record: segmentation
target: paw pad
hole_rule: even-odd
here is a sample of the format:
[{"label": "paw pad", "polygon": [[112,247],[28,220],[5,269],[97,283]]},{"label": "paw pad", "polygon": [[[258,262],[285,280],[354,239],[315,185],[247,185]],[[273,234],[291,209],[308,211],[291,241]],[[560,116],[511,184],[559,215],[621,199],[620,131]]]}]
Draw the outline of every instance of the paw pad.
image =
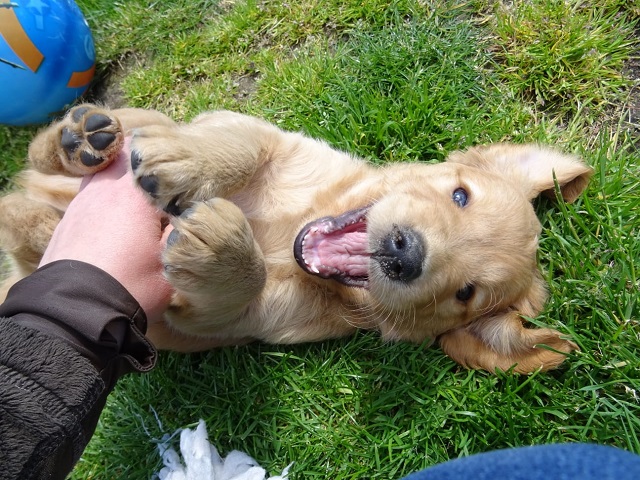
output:
[{"label": "paw pad", "polygon": [[90,144],[93,147],[97,150],[104,150],[114,142],[116,138],[114,134],[107,132],[97,132],[88,136],[87,140]]},{"label": "paw pad", "polygon": [[84,115],[89,109],[89,107],[78,107],[73,111],[71,115],[74,122],[79,123]]},{"label": "paw pad", "polygon": [[97,113],[88,117],[85,123],[85,131],[89,132],[93,132],[104,129],[112,124],[112,120],[108,116],[101,114]]},{"label": "paw pad", "polygon": [[88,105],[83,105],[71,110],[69,115],[65,119],[60,132],[60,145],[67,159],[66,169],[77,175],[83,175],[89,173],[94,173],[108,165],[122,147],[123,141],[123,135],[119,121],[108,113]]},{"label": "paw pad", "polygon": [[174,245],[178,241],[180,237],[180,233],[177,229],[173,229],[170,233],[167,239],[166,243],[167,247],[170,247]]},{"label": "paw pad", "polygon": [[138,181],[141,188],[147,192],[150,195],[155,198],[157,198],[157,193],[159,184],[157,176],[152,175],[144,176],[140,177]]},{"label": "paw pad", "polygon": [[130,159],[132,170],[133,171],[135,172],[141,163],[142,161],[142,157],[138,151],[132,149]]},{"label": "paw pad", "polygon": [[80,159],[83,164],[88,167],[93,167],[98,165],[104,161],[104,159],[100,157],[96,156],[91,153],[87,151],[82,151],[80,154]]},{"label": "paw pad", "polygon": [[82,141],[72,132],[67,128],[62,129],[61,144],[63,148],[67,154],[72,154],[78,148]]}]

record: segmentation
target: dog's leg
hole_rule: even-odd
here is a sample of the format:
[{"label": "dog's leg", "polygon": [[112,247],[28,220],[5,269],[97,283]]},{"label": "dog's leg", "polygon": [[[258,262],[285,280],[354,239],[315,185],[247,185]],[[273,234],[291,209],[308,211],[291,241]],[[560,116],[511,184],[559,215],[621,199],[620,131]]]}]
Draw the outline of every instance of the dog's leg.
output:
[{"label": "dog's leg", "polygon": [[43,173],[77,176],[94,173],[106,167],[115,157],[122,148],[124,140],[123,130],[120,122],[117,117],[108,110],[102,109],[89,104],[84,104],[71,109],[63,119],[54,123],[36,136],[29,146],[29,160],[33,168]]},{"label": "dog's leg", "polygon": [[22,192],[16,192],[0,198],[0,243],[12,261],[10,276],[4,280],[0,290],[0,301],[3,300],[9,287],[14,283],[33,272],[37,267],[56,226],[63,214],[46,203],[30,199]]},{"label": "dog's leg", "polygon": [[37,267],[56,226],[59,222],[67,205],[76,194],[80,180],[69,178],[98,171],[110,163],[123,146],[123,137],[120,122],[107,111],[88,105],[81,105],[71,110],[62,120],[51,125],[37,135],[29,146],[29,158],[32,169],[23,173],[18,182],[24,189],[0,198],[0,244],[11,260],[11,274],[0,289],[5,294],[10,285],[33,272]]},{"label": "dog's leg", "polygon": [[[254,239],[251,228],[240,209],[229,201],[219,198],[197,203],[172,221],[174,228],[169,237],[163,259],[166,278],[177,289],[167,315],[167,320],[172,327],[183,333],[198,336],[206,336],[221,331],[220,327],[236,319],[263,288],[266,280],[266,268],[262,253]],[[241,335],[245,337],[249,332],[244,331]]]},{"label": "dog's leg", "polygon": [[226,111],[221,111],[202,115],[189,124],[171,127],[156,125],[135,130],[131,146],[131,161],[138,183],[153,198],[154,202],[169,213],[178,214],[195,202],[218,197],[227,198],[247,185],[261,166],[269,161],[282,131],[260,119]]}]

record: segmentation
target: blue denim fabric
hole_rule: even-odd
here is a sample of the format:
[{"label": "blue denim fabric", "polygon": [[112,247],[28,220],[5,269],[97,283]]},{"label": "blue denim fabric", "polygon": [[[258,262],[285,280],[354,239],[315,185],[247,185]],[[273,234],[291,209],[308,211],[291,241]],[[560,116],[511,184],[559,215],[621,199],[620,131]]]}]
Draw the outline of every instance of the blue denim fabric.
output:
[{"label": "blue denim fabric", "polygon": [[588,444],[556,444],[498,450],[457,459],[433,466],[405,477],[405,480],[532,480],[640,480],[640,456],[627,451],[611,447]]}]

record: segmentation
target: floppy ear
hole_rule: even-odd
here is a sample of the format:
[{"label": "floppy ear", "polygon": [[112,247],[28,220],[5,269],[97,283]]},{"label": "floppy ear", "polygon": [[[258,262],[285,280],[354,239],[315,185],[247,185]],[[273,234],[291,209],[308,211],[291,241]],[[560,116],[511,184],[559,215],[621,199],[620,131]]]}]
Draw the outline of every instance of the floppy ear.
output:
[{"label": "floppy ear", "polygon": [[[537,278],[527,295],[513,309],[475,320],[470,324],[445,333],[439,337],[439,343],[447,355],[460,364],[468,368],[479,368],[494,372],[498,368],[505,371],[513,367],[517,373],[531,373],[539,369],[546,370],[555,368],[565,360],[567,353],[578,349],[577,345],[570,341],[562,338],[558,331],[546,328],[526,328],[520,315],[534,316],[541,310],[546,294],[542,280]],[[545,345],[551,349],[540,346]]]},{"label": "floppy ear", "polygon": [[576,157],[563,154],[552,149],[531,144],[519,145],[500,143],[487,146],[475,147],[463,152],[453,152],[446,160],[450,162],[460,163],[490,171],[521,183],[528,197],[532,199],[542,194],[555,200],[554,181],[554,176],[559,186],[562,198],[567,202],[573,202],[587,186],[589,179],[593,173],[593,169]]}]

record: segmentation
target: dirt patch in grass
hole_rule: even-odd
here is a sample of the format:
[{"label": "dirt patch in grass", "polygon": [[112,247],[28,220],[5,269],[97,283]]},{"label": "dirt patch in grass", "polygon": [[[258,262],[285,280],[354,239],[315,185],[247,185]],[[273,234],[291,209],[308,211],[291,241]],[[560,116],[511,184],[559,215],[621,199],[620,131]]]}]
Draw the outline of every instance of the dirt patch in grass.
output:
[{"label": "dirt patch in grass", "polygon": [[260,77],[260,73],[256,68],[254,64],[252,63],[247,71],[242,74],[233,76],[233,84],[235,88],[234,99],[240,102],[246,101],[248,99],[257,91],[257,83]]},{"label": "dirt patch in grass", "polygon": [[110,108],[120,108],[128,106],[126,96],[122,87],[122,82],[129,74],[132,71],[148,65],[149,60],[142,56],[136,53],[131,53],[117,60],[102,66],[98,71],[91,87],[85,96],[86,101],[103,105]]},{"label": "dirt patch in grass", "polygon": [[[605,108],[603,114],[594,119],[587,129],[590,144],[592,140],[597,139],[604,129],[611,132],[619,131],[624,136],[630,137],[631,143],[640,146],[640,58],[634,57],[624,63],[621,73],[624,78],[629,82],[629,85],[622,94],[619,101],[611,104]],[[621,137],[618,142],[624,143],[629,140]],[[586,116],[590,115],[587,111]]]},{"label": "dirt patch in grass", "polygon": [[625,114],[626,118],[626,122],[631,130],[636,133],[640,133],[640,58],[636,57],[628,61],[623,71],[623,75],[632,81],[632,83],[626,103],[623,108],[629,114]]}]

